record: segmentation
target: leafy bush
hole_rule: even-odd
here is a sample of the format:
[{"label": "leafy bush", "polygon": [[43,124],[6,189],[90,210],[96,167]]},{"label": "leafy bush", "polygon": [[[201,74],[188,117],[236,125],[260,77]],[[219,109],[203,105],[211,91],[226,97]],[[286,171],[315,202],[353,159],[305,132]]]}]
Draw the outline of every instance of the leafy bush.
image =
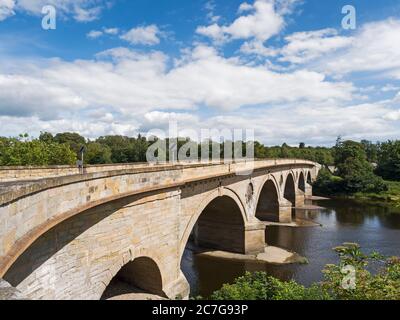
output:
[{"label": "leafy bush", "polygon": [[0,165],[5,166],[16,166],[39,165],[48,165],[75,164],[77,159],[75,152],[70,149],[69,145],[52,142],[46,142],[36,139],[32,140],[28,140],[26,136],[22,136],[18,138],[0,138]]},{"label": "leafy bush", "polygon": [[[369,255],[364,254],[361,250],[359,245],[354,243],[345,243],[344,245],[333,249],[339,254],[340,262],[338,265],[327,265],[323,271],[324,275],[324,280],[321,285],[330,295],[333,299],[340,300],[400,300],[400,261],[398,257],[386,258],[377,253],[373,253]],[[342,269],[346,266],[352,266],[355,270],[356,282],[354,289],[344,289],[342,285],[343,275]],[[372,274],[367,268],[371,265],[377,266],[382,265],[376,274]]]},{"label": "leafy bush", "polygon": [[[265,272],[247,273],[242,277],[238,278],[233,284],[226,284],[219,290],[213,293],[210,298],[214,300],[400,300],[400,259],[396,257],[386,258],[377,253],[367,255],[362,252],[358,244],[350,243],[346,243],[341,246],[333,249],[338,253],[340,261],[337,265],[327,265],[323,271],[324,275],[324,279],[321,283],[317,283],[308,288],[294,281],[294,280],[286,282],[267,275]],[[355,287],[346,289],[343,285],[345,278],[343,271],[344,266],[353,266],[355,273]],[[370,263],[379,268],[375,275],[369,271]]]}]

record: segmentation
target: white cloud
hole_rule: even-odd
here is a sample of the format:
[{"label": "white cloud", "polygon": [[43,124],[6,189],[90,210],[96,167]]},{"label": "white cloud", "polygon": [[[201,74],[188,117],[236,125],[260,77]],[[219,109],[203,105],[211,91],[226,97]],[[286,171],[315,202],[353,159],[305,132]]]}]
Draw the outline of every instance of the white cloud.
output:
[{"label": "white cloud", "polygon": [[334,29],[323,29],[323,30],[304,32],[298,32],[286,37],[285,40],[289,43],[280,50],[281,57],[280,61],[290,62],[295,64],[308,62],[320,57],[325,54],[330,53],[342,48],[348,47],[353,41],[352,37],[339,36],[337,31]]},{"label": "white cloud", "polygon": [[294,33],[284,38],[287,44],[280,48],[275,48],[267,47],[260,41],[249,41],[244,43],[241,48],[241,52],[247,54],[255,54],[266,57],[276,56],[279,62],[288,62],[296,66],[305,65],[310,69],[316,70],[332,76],[339,77],[357,72],[366,72],[375,73],[385,78],[400,79],[400,48],[399,44],[400,24],[400,20],[392,18],[377,22],[368,23],[363,26],[351,36],[344,36],[339,34],[337,30],[333,29],[324,29],[320,30]]},{"label": "white cloud", "polygon": [[15,5],[15,1],[13,0],[0,0],[0,21],[2,21],[9,17],[14,15],[15,14],[14,9]]},{"label": "white cloud", "polygon": [[87,37],[91,39],[95,39],[100,37],[104,34],[103,33],[102,31],[95,30],[90,31],[88,34],[87,32]]},{"label": "white cloud", "polygon": [[241,4],[238,9],[238,14],[240,14],[247,11],[251,11],[253,8],[254,7],[250,4],[246,2],[245,2]]},{"label": "white cloud", "polygon": [[393,84],[388,84],[386,85],[382,88],[383,93],[384,92],[399,91],[400,91],[400,87],[392,85]]},{"label": "white cloud", "polygon": [[148,25],[150,26],[137,27],[132,29],[126,33],[121,36],[121,40],[122,39],[132,44],[154,45],[159,43],[160,42],[159,35],[160,35],[160,31],[156,25]]},{"label": "white cloud", "polygon": [[85,115],[87,110],[96,109],[114,110],[112,114],[118,114],[124,121],[142,119],[144,114],[156,111],[181,110],[195,110],[205,105],[218,111],[231,112],[244,106],[277,104],[307,101],[318,103],[325,101],[345,101],[352,98],[353,86],[348,83],[326,81],[322,74],[303,70],[288,74],[275,73],[261,66],[257,67],[248,66],[235,59],[228,59],[218,55],[214,48],[199,46],[192,50],[181,64],[171,69],[168,68],[169,58],[160,52],[141,53],[123,48],[115,48],[97,55],[97,60],[79,60],[72,62],[57,60],[42,61],[40,65],[19,63],[12,70],[4,71],[0,70],[0,115],[6,116],[31,117],[35,116],[41,119],[56,120],[62,117],[66,119],[73,117],[78,110],[81,115]]},{"label": "white cloud", "polygon": [[26,12],[35,15],[40,15],[43,7],[46,5],[52,5],[57,9],[57,13],[62,16],[72,16],[76,21],[83,22],[92,21],[99,18],[102,10],[106,4],[106,0],[0,0],[0,21],[12,15],[16,12]]},{"label": "white cloud", "polygon": [[274,0],[256,0],[253,5],[243,4],[240,6],[239,11],[241,13],[250,11],[249,15],[243,15],[239,17],[229,25],[222,25],[214,24],[207,26],[201,26],[197,28],[196,32],[201,35],[209,37],[217,42],[221,42],[238,39],[249,39],[254,38],[259,41],[264,42],[281,31],[284,26],[284,21],[283,16],[276,11]]},{"label": "white cloud", "polygon": [[350,46],[345,51],[325,57],[319,64],[320,69],[330,73],[342,75],[355,72],[377,72],[395,78],[400,79],[400,48],[399,44],[400,36],[400,20],[394,19],[388,19],[384,21],[369,23],[363,26],[355,36]]},{"label": "white cloud", "polygon": [[58,85],[50,82],[45,79],[41,79],[38,75],[31,77],[28,75],[4,75],[0,74],[0,115],[6,115],[25,116],[38,115],[44,119],[58,118],[65,110],[77,110],[88,106],[87,102],[76,92],[65,86]]},{"label": "white cloud", "polygon": [[106,28],[104,26],[102,30],[93,30],[88,33],[87,32],[87,37],[91,39],[95,39],[100,37],[104,35],[108,35],[113,36],[118,35],[119,31],[119,29],[117,28]]},{"label": "white cloud", "polygon": [[216,9],[215,1],[213,0],[211,0],[205,3],[204,9],[207,11],[207,20],[212,23],[215,23],[219,21],[221,17],[215,14],[215,7]]},{"label": "white cloud", "polygon": [[240,51],[245,54],[253,54],[265,57],[272,57],[278,55],[279,51],[278,49],[271,48],[264,46],[262,42],[258,41],[247,41],[241,46]]},{"label": "white cloud", "polygon": [[117,35],[119,33],[119,29],[117,28],[105,28],[103,29],[104,33],[111,35]]}]

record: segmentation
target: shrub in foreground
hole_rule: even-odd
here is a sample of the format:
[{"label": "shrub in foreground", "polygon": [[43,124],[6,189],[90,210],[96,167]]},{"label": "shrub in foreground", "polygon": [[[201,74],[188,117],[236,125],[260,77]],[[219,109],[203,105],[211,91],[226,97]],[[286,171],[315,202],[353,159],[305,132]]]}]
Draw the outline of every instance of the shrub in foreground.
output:
[{"label": "shrub in foreground", "polygon": [[[396,257],[386,258],[377,253],[368,255],[362,252],[358,244],[346,243],[334,249],[339,256],[339,263],[335,265],[327,265],[323,271],[324,277],[323,282],[314,284],[310,287],[306,287],[293,280],[285,282],[270,276],[263,272],[247,273],[242,277],[238,278],[233,284],[225,284],[222,288],[211,295],[211,300],[400,300],[400,259]],[[351,278],[352,274],[344,272],[348,266],[354,274],[354,278]],[[355,280],[352,286],[351,279]],[[370,272],[371,268],[376,272]]]}]

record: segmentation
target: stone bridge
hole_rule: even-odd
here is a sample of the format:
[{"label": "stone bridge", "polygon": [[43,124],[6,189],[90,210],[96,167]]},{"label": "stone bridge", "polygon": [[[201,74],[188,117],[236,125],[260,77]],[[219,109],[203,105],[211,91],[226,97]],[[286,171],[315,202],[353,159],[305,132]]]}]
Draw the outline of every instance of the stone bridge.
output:
[{"label": "stone bridge", "polygon": [[263,251],[265,246],[265,221],[291,222],[293,208],[303,206],[306,198],[312,195],[311,183],[317,176],[320,166],[313,161],[286,160],[264,160],[226,164],[169,164],[159,165],[137,164],[98,166],[87,167],[84,174],[79,174],[76,168],[64,167],[29,168],[0,168],[0,277],[28,299],[100,299],[113,279],[122,279],[147,292],[170,298],[186,298],[189,294],[189,285],[180,268],[182,256],[189,238],[194,239],[200,246],[239,253],[255,253]]}]

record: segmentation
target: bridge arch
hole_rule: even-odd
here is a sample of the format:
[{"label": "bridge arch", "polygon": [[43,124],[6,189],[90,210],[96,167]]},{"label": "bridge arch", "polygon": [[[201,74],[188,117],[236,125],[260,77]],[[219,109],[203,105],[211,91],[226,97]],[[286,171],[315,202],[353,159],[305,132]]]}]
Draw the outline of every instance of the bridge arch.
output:
[{"label": "bridge arch", "polygon": [[298,180],[298,187],[301,191],[305,192],[306,190],[306,186],[304,174],[301,170]]},{"label": "bridge arch", "polygon": [[265,221],[274,221],[279,222],[279,190],[274,179],[268,178],[264,183],[261,188],[257,200],[257,204],[255,216],[260,220]]},{"label": "bridge arch", "polygon": [[140,256],[122,266],[109,282],[100,299],[108,299],[122,294],[133,293],[146,293],[166,297],[166,295],[163,289],[163,283],[162,274],[158,263],[152,258],[145,256]]},{"label": "bridge arch", "polygon": [[292,172],[287,175],[285,184],[284,193],[284,198],[292,203],[292,207],[295,207],[296,203],[296,189],[294,176]]},{"label": "bridge arch", "polygon": [[247,218],[245,207],[236,193],[227,188],[220,188],[204,199],[201,204],[192,216],[186,228],[181,240],[181,248],[180,252],[182,256],[190,237],[194,238],[198,245],[215,249],[238,252],[242,253],[244,250],[244,228]]}]

